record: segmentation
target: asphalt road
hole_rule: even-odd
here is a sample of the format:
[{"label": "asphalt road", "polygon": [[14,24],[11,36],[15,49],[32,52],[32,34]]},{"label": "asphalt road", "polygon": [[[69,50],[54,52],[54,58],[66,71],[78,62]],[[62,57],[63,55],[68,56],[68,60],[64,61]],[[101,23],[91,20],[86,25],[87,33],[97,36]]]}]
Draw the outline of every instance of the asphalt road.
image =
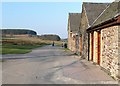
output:
[{"label": "asphalt road", "polygon": [[[3,55],[4,62],[2,64],[2,83],[5,84],[72,84],[83,83],[83,82],[79,80],[83,78],[80,78],[78,79],[73,77],[73,78],[68,76],[72,75],[70,73],[74,71],[77,75],[77,72],[80,67],[81,64],[81,70],[86,69],[87,67],[83,64],[82,60],[81,63],[78,59],[74,58],[76,57],[73,53],[69,51],[65,51],[63,48],[59,47],[46,46],[44,47],[35,49],[30,53],[26,54],[10,55]],[[102,73],[102,75],[99,75],[101,76],[97,78],[92,76],[94,78],[91,80],[96,81],[95,79],[101,80],[102,79],[104,80],[111,81],[115,81],[106,74]],[[87,75],[85,79],[85,76],[87,74],[83,74],[76,77],[78,77],[84,75],[83,77],[84,77],[84,82],[86,81],[86,79],[89,79]],[[93,72],[93,69],[89,68],[88,69],[87,71],[89,71],[91,69]],[[71,68],[76,68],[76,70],[75,70]],[[101,78],[101,77],[103,74],[103,77]],[[75,74],[74,72],[73,74]],[[104,77],[105,75],[105,79]],[[107,75],[107,79],[106,77]],[[89,83],[89,80],[88,81]]]}]

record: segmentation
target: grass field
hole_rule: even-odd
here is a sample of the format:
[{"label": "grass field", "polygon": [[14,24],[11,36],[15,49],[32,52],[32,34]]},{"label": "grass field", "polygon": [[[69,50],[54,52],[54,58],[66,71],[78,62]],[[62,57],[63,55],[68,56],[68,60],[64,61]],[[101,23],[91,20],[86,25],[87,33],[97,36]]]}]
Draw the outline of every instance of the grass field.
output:
[{"label": "grass field", "polygon": [[2,54],[23,54],[28,53],[32,51],[32,49],[43,46],[44,45],[46,44],[36,45],[21,45],[7,44],[2,44],[2,52],[0,52]]},{"label": "grass field", "polygon": [[[46,40],[42,40],[37,38],[3,38],[2,40],[2,44],[0,44],[0,54],[23,54],[28,53],[32,51],[32,49],[44,46],[45,45],[51,44],[53,41]],[[58,45],[62,43],[57,41],[55,43]]]}]

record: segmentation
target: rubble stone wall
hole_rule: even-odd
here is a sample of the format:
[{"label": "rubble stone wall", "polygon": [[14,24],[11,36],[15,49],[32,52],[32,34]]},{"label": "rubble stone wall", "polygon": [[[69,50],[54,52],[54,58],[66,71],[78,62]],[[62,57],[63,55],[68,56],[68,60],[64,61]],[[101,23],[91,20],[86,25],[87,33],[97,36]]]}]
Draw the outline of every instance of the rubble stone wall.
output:
[{"label": "rubble stone wall", "polygon": [[110,72],[111,76],[113,76],[115,78],[119,77],[118,76],[118,70],[119,70],[118,66],[119,62],[118,64],[118,58],[119,54],[118,53],[118,49],[120,46],[118,46],[118,32],[120,34],[118,30],[118,26],[111,26],[113,27],[109,27],[101,30],[102,42],[102,65],[101,66]]},{"label": "rubble stone wall", "polygon": [[[82,35],[82,52],[81,57],[87,59],[88,59],[88,32],[87,34],[86,29],[88,29],[88,17],[87,19],[85,8],[83,6],[82,10],[83,8],[81,16],[80,29],[80,35]],[[81,51],[80,50],[80,52],[81,52]]]}]

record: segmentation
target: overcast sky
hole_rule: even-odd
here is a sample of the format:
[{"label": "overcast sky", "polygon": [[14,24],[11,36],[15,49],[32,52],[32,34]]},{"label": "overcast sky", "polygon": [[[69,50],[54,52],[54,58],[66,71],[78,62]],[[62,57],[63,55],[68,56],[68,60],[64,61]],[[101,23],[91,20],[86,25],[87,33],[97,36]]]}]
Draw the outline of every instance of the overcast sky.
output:
[{"label": "overcast sky", "polygon": [[45,1],[41,0],[2,0],[2,15],[0,15],[0,19],[2,16],[2,21],[0,21],[0,27],[5,28],[29,28],[37,32],[39,34],[37,35],[46,34],[56,34],[60,35],[61,38],[67,38],[67,27],[68,17],[68,13],[80,13],[82,9],[82,2],[100,2],[104,3],[105,2],[111,2],[115,0],[82,0],[84,1],[76,0],[43,0]]}]

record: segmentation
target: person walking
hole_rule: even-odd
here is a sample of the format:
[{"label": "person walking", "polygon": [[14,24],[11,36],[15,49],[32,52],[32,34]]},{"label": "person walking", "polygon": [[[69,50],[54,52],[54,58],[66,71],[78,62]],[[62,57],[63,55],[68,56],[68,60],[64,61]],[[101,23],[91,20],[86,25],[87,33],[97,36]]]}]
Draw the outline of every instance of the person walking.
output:
[{"label": "person walking", "polygon": [[52,46],[54,46],[54,42],[53,40]]},{"label": "person walking", "polygon": [[64,43],[64,48],[67,48],[67,43]]}]

